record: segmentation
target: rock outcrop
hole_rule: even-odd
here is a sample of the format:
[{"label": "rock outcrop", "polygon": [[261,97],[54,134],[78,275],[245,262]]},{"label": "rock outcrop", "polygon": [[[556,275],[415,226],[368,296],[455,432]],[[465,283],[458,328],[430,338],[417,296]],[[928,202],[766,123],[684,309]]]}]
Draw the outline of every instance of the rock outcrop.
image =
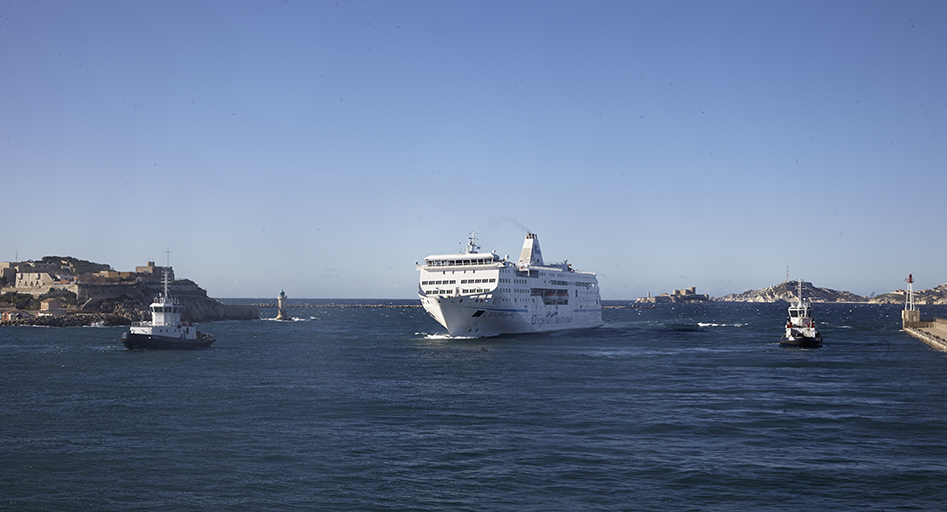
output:
[{"label": "rock outcrop", "polygon": [[[792,302],[797,300],[798,281],[787,281],[780,284],[757,290],[751,290],[738,294],[732,294],[713,299],[717,301],[748,302]],[[803,282],[803,296],[815,303],[838,302],[868,302],[869,299],[849,292],[816,287],[809,282]]]}]

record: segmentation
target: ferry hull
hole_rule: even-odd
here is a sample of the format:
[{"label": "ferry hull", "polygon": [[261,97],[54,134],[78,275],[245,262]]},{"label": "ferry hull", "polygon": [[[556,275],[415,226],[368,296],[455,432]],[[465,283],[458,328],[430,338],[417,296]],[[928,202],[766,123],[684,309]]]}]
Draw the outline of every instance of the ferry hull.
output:
[{"label": "ferry hull", "polygon": [[133,350],[137,349],[156,350],[189,350],[210,347],[215,340],[213,336],[205,334],[198,338],[194,339],[185,339],[172,337],[143,334],[137,333],[125,332],[121,335],[121,339],[126,348]]},{"label": "ferry hull", "polygon": [[422,305],[430,315],[448,330],[448,334],[453,337],[481,337],[505,334],[536,333],[572,329],[594,328],[604,324],[600,308],[591,308],[585,309],[567,305],[546,305],[530,308],[507,308],[495,306],[486,301],[480,302],[471,298],[435,298],[420,296]]}]

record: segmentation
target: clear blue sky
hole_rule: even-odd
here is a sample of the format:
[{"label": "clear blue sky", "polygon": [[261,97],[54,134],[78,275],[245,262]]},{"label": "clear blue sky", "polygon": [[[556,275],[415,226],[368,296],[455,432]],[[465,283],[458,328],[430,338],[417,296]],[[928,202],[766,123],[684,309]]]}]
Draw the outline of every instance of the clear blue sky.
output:
[{"label": "clear blue sky", "polygon": [[0,261],[65,254],[129,270],[150,260],[163,264],[168,246],[177,276],[194,279],[214,297],[275,297],[281,289],[296,298],[414,298],[418,277],[413,264],[430,254],[455,252],[470,230],[478,230],[482,249],[517,256],[527,228],[538,234],[547,260],[568,260],[578,269],[597,271],[604,299],[628,299],[690,286],[715,296],[759,288],[800,276],[818,285],[865,295],[894,291],[912,271],[920,289],[947,282],[947,30],[947,2],[796,1],[775,2],[203,1],[12,1],[0,6],[0,171],[4,222],[0,234]]}]

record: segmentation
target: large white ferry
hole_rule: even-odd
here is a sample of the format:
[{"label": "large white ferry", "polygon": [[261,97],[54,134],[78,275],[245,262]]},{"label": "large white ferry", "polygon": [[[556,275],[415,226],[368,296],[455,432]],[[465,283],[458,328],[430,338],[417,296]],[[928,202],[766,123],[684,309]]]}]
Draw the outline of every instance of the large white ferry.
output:
[{"label": "large white ferry", "polygon": [[574,270],[568,262],[544,264],[537,234],[527,233],[518,261],[514,262],[495,253],[481,253],[472,232],[465,251],[458,254],[432,255],[425,258],[423,265],[417,265],[420,275],[418,292],[422,305],[431,316],[448,330],[449,336],[478,337],[510,333],[524,333],[596,327],[603,325],[600,293],[595,273]]},{"label": "large white ferry", "polygon": [[133,323],[128,331],[122,333],[121,340],[128,349],[183,350],[209,347],[215,340],[213,335],[199,332],[190,322],[181,322],[181,316],[184,307],[178,300],[171,297],[169,293],[169,279],[167,269],[163,276],[163,294],[159,295],[150,306],[152,318],[151,322],[139,322]]}]

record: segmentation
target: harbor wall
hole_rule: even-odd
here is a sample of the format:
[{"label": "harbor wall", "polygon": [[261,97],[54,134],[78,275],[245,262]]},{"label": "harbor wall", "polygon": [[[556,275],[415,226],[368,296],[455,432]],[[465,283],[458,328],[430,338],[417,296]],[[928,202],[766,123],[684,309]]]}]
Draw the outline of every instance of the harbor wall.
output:
[{"label": "harbor wall", "polygon": [[947,319],[940,318],[921,319],[919,315],[919,311],[908,311],[906,310],[902,312],[902,318],[903,330],[912,336],[922,341],[937,350],[947,352]]}]

